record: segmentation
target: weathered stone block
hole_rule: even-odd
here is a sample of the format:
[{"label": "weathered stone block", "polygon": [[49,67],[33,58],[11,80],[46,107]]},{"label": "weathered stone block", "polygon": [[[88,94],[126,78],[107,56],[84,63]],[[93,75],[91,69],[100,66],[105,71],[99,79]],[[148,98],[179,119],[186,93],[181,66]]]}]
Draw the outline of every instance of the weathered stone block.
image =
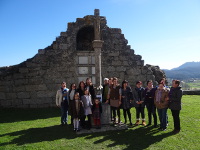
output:
[{"label": "weathered stone block", "polygon": [[0,106],[5,107],[11,107],[12,105],[12,100],[0,100],[0,104],[1,102]]},{"label": "weathered stone block", "polygon": [[21,85],[23,86],[15,86],[14,89],[15,92],[20,92],[25,91],[25,86]]},{"label": "weathered stone block", "polygon": [[112,61],[112,65],[115,66],[121,66],[122,62],[120,61]]},{"label": "weathered stone block", "polygon": [[115,67],[111,66],[110,66],[106,69],[110,72],[111,72],[115,71]]},{"label": "weathered stone block", "polygon": [[115,52],[112,52],[107,55],[109,56],[119,56],[119,51]]},{"label": "weathered stone block", "polygon": [[60,44],[59,47],[61,49],[67,49],[68,47],[68,45],[66,44]]},{"label": "weathered stone block", "polygon": [[119,56],[119,60],[127,60],[127,57],[125,56]]},{"label": "weathered stone block", "polygon": [[128,61],[123,61],[123,66],[129,66]]},{"label": "weathered stone block", "polygon": [[67,33],[65,32],[61,32],[60,35],[61,36],[67,37]]},{"label": "weathered stone block", "polygon": [[17,79],[19,80],[15,80],[15,84],[16,86],[20,86],[23,85],[28,84],[28,79]]},{"label": "weathered stone block", "polygon": [[103,124],[110,124],[111,120],[110,115],[111,117],[110,105],[106,104],[102,104],[102,109],[101,122]]},{"label": "weathered stone block", "polygon": [[6,86],[0,86],[0,92],[4,92],[8,91]]},{"label": "weathered stone block", "polygon": [[38,85],[25,85],[26,89],[26,91],[43,91],[47,90],[47,88],[45,84],[42,84]]},{"label": "weathered stone block", "polygon": [[12,102],[12,106],[15,106],[13,107],[18,106],[22,106],[22,104],[23,104],[21,99],[13,99]]},{"label": "weathered stone block", "polygon": [[126,71],[126,68],[122,66],[118,66],[120,67],[116,67],[116,71],[121,72],[122,71]]},{"label": "weathered stone block", "polygon": [[27,105],[32,104],[32,100],[30,99],[23,99],[22,101],[23,105]]},{"label": "weathered stone block", "polygon": [[45,54],[45,50],[43,49],[39,49],[38,52],[39,55],[41,55]]},{"label": "weathered stone block", "polygon": [[22,73],[28,73],[29,72],[28,68],[19,68],[19,72]]},{"label": "weathered stone block", "polygon": [[34,105],[33,103],[31,106],[30,104],[30,108],[38,108],[37,104]]},{"label": "weathered stone block", "polygon": [[0,100],[5,100],[6,98],[6,96],[4,92],[0,92]]},{"label": "weathered stone block", "polygon": [[141,74],[141,70],[140,69],[132,68],[128,70],[127,69],[127,73],[129,76],[140,75]]},{"label": "weathered stone block", "polygon": [[25,99],[30,98],[30,96],[29,92],[19,92],[18,94],[17,92],[17,97],[20,99]]},{"label": "weathered stone block", "polygon": [[28,80],[29,84],[40,84],[44,81],[43,80],[40,76],[40,78],[36,77],[38,78],[32,78]]},{"label": "weathered stone block", "polygon": [[18,74],[14,74],[13,77],[15,79],[24,79],[25,77],[25,75],[21,73],[16,73]]},{"label": "weathered stone block", "polygon": [[6,93],[6,99],[16,99],[17,97],[16,93]]}]

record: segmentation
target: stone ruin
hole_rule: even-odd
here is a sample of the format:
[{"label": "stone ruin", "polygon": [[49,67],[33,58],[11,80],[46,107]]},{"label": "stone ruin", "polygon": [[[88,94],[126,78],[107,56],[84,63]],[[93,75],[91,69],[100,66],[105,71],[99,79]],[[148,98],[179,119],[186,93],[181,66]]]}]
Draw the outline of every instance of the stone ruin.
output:
[{"label": "stone ruin", "polygon": [[166,75],[164,73],[158,66],[144,65],[141,55],[136,55],[134,50],[130,46],[122,33],[121,28],[112,28],[108,27],[106,17],[99,16],[99,10],[95,10],[95,14],[86,16],[82,18],[77,18],[75,22],[68,23],[67,31],[61,33],[51,45],[43,49],[39,49],[37,54],[33,57],[17,65],[6,67],[0,67],[0,107],[10,108],[8,107],[21,108],[30,108],[51,107],[55,107],[55,95],[62,81],[66,81],[68,88],[72,82],[76,84],[90,76],[95,87],[97,87],[102,84],[102,79],[106,77],[118,77],[120,80],[120,84],[124,79],[128,80],[131,86],[134,86],[136,81],[140,80],[146,84],[146,81],[151,79],[155,83]]}]

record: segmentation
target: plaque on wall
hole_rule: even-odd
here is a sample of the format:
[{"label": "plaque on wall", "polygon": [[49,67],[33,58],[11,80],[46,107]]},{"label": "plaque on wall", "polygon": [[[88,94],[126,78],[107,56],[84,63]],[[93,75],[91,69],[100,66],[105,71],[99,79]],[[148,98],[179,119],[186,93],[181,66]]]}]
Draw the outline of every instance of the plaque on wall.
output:
[{"label": "plaque on wall", "polygon": [[96,84],[96,80],[95,76],[92,76],[92,83],[95,84]]},{"label": "plaque on wall", "polygon": [[79,74],[88,74],[88,67],[78,67],[78,70]]},{"label": "plaque on wall", "polygon": [[95,64],[95,56],[92,56],[92,60],[91,58],[92,61],[92,64]]},{"label": "plaque on wall", "polygon": [[78,59],[78,63],[81,64],[88,64],[88,56],[79,56]]},{"label": "plaque on wall", "polygon": [[95,75],[95,67],[92,67],[92,74]]}]

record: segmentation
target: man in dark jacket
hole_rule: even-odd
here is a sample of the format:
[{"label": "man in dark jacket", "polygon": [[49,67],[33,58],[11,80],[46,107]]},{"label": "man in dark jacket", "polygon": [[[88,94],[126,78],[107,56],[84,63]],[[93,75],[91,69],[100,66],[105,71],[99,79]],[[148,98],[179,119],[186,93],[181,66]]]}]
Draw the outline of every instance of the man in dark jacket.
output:
[{"label": "man in dark jacket", "polygon": [[180,86],[179,88],[180,82],[179,80],[174,80],[172,84],[172,88],[170,89],[169,96],[169,109],[171,109],[172,114],[174,122],[174,129],[173,133],[176,134],[180,132],[180,118],[179,116],[181,108],[181,105],[182,91]]},{"label": "man in dark jacket", "polygon": [[135,106],[136,110],[136,121],[135,125],[139,125],[140,115],[141,113],[142,119],[142,125],[146,126],[145,118],[144,107],[145,109],[144,96],[144,88],[142,87],[142,83],[141,81],[137,81],[136,83],[136,87],[133,90],[134,108]]}]

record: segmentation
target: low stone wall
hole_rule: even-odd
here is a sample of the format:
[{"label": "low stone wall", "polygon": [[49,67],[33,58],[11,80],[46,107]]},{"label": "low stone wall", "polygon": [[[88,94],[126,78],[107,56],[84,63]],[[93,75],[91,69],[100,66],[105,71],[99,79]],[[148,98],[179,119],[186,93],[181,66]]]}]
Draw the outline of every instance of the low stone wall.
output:
[{"label": "low stone wall", "polygon": [[183,95],[200,95],[200,90],[186,90],[188,91],[183,91]]}]

